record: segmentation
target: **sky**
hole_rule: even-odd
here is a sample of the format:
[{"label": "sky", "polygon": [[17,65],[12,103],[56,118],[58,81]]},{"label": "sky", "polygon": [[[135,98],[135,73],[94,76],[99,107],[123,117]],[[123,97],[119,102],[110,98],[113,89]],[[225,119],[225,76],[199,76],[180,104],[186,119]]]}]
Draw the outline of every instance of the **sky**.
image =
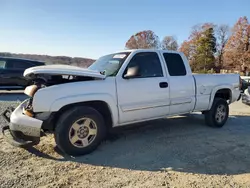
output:
[{"label": "sky", "polygon": [[161,40],[164,36],[171,35],[176,37],[179,44],[188,38],[191,31],[192,26],[200,23],[211,22],[218,24],[227,24],[232,27],[240,16],[247,16],[250,21],[250,0],[172,0],[88,0],[0,0],[0,52],[6,52],[51,55],[59,55],[77,57],[97,58],[103,55],[124,49],[126,41],[135,33],[144,30],[152,30]]}]

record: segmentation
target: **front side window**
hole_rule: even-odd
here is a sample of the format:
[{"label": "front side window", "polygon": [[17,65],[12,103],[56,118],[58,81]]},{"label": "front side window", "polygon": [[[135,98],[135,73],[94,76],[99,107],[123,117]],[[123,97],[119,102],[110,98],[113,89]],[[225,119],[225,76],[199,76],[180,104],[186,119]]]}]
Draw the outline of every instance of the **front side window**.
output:
[{"label": "front side window", "polygon": [[6,61],[2,60],[0,60],[0,69],[5,69],[6,65]]},{"label": "front side window", "polygon": [[128,77],[132,78],[140,78],[159,77],[163,77],[163,73],[160,60],[157,53],[153,52],[141,52],[134,55],[128,65],[128,66],[125,71],[123,76],[124,78]]},{"label": "front side window", "polygon": [[101,57],[97,60],[91,65],[87,68],[90,70],[95,70],[101,72],[107,76],[115,76],[118,72],[121,66],[124,62],[130,53],[131,52],[125,52],[123,53],[117,53],[106,55]]}]

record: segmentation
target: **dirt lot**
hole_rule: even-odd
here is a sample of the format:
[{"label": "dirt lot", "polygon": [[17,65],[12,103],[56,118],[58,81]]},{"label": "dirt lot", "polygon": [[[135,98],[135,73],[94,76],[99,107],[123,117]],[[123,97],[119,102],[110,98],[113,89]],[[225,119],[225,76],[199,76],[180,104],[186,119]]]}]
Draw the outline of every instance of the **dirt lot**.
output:
[{"label": "dirt lot", "polygon": [[[230,119],[223,129],[215,129],[204,126],[203,116],[197,114],[166,119],[143,124],[134,128],[128,128],[119,130],[99,147],[94,153],[83,157],[73,158],[66,156],[62,156],[56,148],[52,135],[42,139],[41,143],[28,151],[10,146],[0,136],[0,187],[7,187],[111,187],[226,187],[250,187],[250,109],[239,102],[230,107]],[[0,94],[0,112],[9,105],[17,105],[16,100],[18,96],[22,99],[24,99],[17,94],[5,96],[7,94]],[[0,119],[0,124],[3,124],[3,119]]]}]

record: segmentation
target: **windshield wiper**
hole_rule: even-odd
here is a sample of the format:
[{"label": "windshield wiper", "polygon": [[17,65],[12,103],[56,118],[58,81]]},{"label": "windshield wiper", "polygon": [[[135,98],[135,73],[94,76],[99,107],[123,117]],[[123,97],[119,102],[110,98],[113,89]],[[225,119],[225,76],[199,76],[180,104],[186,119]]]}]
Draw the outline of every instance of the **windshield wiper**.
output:
[{"label": "windshield wiper", "polygon": [[105,75],[105,70],[101,71],[100,70],[100,74]]}]

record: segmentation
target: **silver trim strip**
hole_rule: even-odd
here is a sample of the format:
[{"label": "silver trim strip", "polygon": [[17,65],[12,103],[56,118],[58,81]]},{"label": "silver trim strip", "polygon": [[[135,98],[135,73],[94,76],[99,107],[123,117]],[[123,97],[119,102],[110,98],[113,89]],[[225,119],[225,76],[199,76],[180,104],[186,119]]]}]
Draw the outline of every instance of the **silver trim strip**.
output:
[{"label": "silver trim strip", "polygon": [[155,108],[161,107],[170,106],[169,104],[167,105],[162,105],[148,106],[140,107],[136,108],[124,109],[123,112],[126,112],[133,111],[146,109]]}]

